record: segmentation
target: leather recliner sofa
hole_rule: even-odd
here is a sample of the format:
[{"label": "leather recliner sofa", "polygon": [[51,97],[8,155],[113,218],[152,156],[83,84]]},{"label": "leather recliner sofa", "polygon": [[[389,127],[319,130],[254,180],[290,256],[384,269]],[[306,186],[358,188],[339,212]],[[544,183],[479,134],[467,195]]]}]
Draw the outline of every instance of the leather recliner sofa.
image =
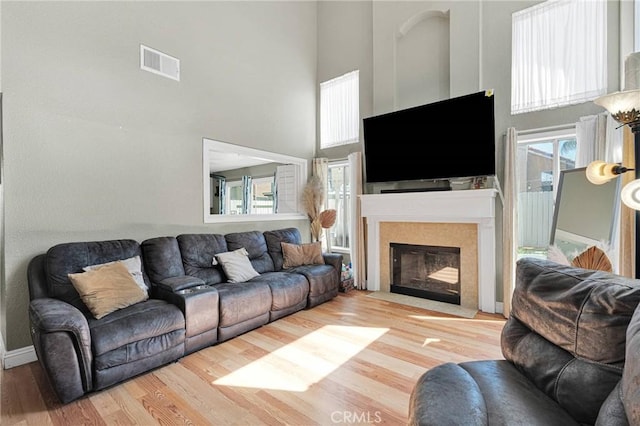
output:
[{"label": "leather recliner sofa", "polygon": [[446,363],[430,369],[420,377],[411,394],[409,406],[409,425],[416,425],[603,425],[640,425],[640,307],[640,281],[604,272],[571,267],[533,258],[523,258],[518,261],[516,269],[516,285],[512,299],[512,309],[501,335],[501,346],[504,359]]},{"label": "leather recliner sofa", "polygon": [[[335,253],[322,253],[324,264],[301,265],[284,270],[281,243],[302,244],[298,228],[287,228],[268,232],[251,231],[225,234],[187,234],[174,237],[154,237],[139,243],[133,240],[119,240],[63,243],[50,248],[46,253],[35,256],[28,265],[30,331],[38,359],[60,401],[66,403],[176,360],[189,353],[226,340],[302,309],[310,308],[337,296],[343,255]],[[140,256],[142,277],[148,290],[148,299],[117,310],[98,319],[91,313],[70,281],[69,274],[81,273],[88,266],[129,259]],[[240,249],[245,248],[252,266],[259,275],[244,282],[229,283],[222,267],[211,260],[217,255]]]}]

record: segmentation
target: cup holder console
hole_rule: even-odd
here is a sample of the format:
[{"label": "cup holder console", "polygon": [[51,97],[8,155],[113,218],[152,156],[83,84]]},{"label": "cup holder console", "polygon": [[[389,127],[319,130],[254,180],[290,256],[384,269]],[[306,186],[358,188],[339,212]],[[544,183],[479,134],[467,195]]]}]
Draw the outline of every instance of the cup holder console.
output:
[{"label": "cup holder console", "polygon": [[199,285],[185,289],[176,291],[176,294],[184,295],[193,293],[204,290],[211,289],[212,287],[208,285],[204,284],[206,285]]}]

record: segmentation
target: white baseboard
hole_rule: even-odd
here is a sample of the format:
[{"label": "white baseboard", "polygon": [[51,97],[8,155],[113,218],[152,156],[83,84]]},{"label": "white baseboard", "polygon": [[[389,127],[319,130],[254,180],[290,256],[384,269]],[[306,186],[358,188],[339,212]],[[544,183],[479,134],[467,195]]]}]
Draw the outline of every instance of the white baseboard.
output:
[{"label": "white baseboard", "polygon": [[37,357],[33,346],[30,346],[22,348],[16,350],[5,352],[2,349],[2,369],[8,369],[22,365],[32,362],[37,361]]},{"label": "white baseboard", "polygon": [[496,302],[495,306],[497,314],[498,313],[504,313],[504,307],[503,302]]}]

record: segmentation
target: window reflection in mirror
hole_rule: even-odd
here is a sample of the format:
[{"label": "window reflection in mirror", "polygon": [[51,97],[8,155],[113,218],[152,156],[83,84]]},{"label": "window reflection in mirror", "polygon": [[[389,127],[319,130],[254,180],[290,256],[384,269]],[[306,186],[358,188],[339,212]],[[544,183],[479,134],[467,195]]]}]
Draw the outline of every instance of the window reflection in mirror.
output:
[{"label": "window reflection in mirror", "polygon": [[204,138],[203,143],[203,185],[204,223],[262,220],[302,219],[306,218],[300,207],[300,195],[307,176],[307,161],[299,158],[226,143]]},{"label": "window reflection in mirror", "polygon": [[550,243],[571,259],[593,245],[604,249],[614,265],[617,253],[611,245],[616,239],[616,230],[619,205],[619,179],[615,179],[601,185],[594,185],[587,180],[584,167],[572,169],[563,170],[560,176],[554,212]]}]

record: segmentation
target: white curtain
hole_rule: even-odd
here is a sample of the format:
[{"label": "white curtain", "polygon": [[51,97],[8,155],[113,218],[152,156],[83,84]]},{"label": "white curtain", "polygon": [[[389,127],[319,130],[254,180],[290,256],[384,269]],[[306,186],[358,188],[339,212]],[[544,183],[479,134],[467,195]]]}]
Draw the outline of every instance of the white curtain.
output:
[{"label": "white curtain", "polygon": [[597,115],[593,115],[582,117],[576,124],[576,168],[588,166],[589,163],[595,160],[601,160],[618,163],[622,161],[622,132],[616,127],[619,127],[609,114],[605,112]]},{"label": "white curtain", "polygon": [[[328,188],[328,158],[322,157],[318,157],[312,159],[312,175],[319,177],[322,183],[323,191],[323,204],[320,211],[324,210],[326,208]],[[328,230],[325,230],[321,233],[324,234],[324,238],[321,238],[322,245],[323,251],[330,251],[330,244],[328,236]]]},{"label": "white curtain", "polygon": [[348,155],[348,159],[350,176],[349,176],[351,196],[351,210],[349,237],[350,245],[350,255],[354,280],[357,289],[367,289],[366,276],[366,267],[364,241],[364,220],[361,216],[360,196],[363,192],[362,163],[362,152],[355,152]]},{"label": "white curtain", "polygon": [[510,127],[507,131],[505,138],[505,158],[503,198],[503,236],[502,240],[503,250],[503,315],[508,318],[510,314],[512,292],[515,284],[515,263],[517,259],[518,236],[517,211],[517,192],[516,169],[517,137],[516,128]]},{"label": "white curtain", "polygon": [[607,93],[606,55],[607,25],[607,0],[549,0],[512,14],[512,64],[511,113],[515,114],[586,102]]},{"label": "white curtain", "polygon": [[324,148],[358,142],[360,121],[359,104],[359,71],[356,70],[320,84],[320,125],[321,147]]}]

